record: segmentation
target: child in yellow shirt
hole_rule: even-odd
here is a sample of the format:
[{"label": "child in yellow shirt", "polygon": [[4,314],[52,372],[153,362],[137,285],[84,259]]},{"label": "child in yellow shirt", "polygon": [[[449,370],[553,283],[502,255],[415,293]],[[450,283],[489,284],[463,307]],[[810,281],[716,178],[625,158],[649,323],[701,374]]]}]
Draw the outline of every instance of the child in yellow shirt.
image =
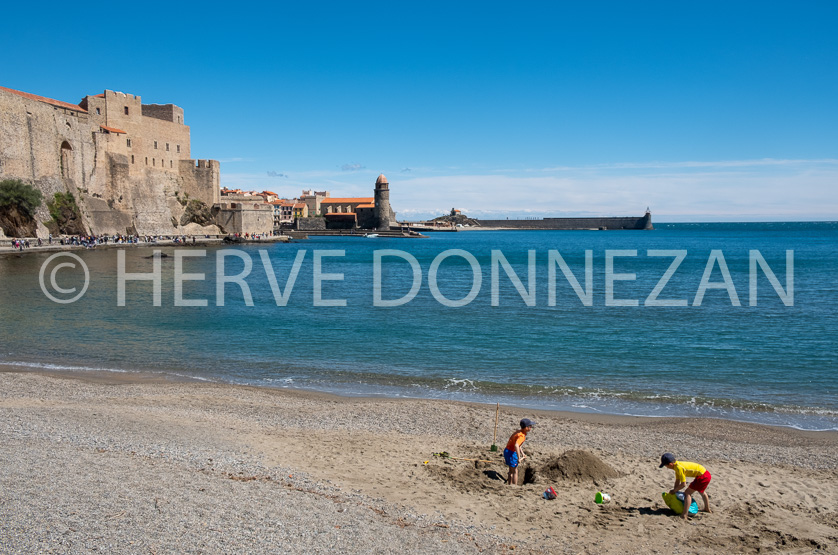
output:
[{"label": "child in yellow shirt", "polygon": [[700,493],[704,503],[703,512],[711,513],[709,499],[705,491],[711,480],[711,475],[703,466],[697,463],[682,461],[678,461],[672,453],[664,453],[661,457],[661,463],[659,469],[665,466],[675,471],[675,484],[669,493],[674,494],[686,487],[686,477],[690,477],[694,479],[684,493],[684,508],[680,518],[686,520],[689,508],[692,502],[692,494],[696,492]]}]

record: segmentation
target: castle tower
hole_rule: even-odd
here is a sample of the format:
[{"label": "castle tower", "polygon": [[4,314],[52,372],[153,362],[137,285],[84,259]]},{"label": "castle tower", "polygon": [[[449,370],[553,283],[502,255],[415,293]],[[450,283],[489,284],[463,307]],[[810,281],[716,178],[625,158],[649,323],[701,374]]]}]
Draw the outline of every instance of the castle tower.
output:
[{"label": "castle tower", "polygon": [[374,218],[377,223],[377,229],[380,231],[389,231],[391,222],[390,217],[391,211],[389,199],[389,184],[386,177],[381,173],[376,180],[374,194]]}]

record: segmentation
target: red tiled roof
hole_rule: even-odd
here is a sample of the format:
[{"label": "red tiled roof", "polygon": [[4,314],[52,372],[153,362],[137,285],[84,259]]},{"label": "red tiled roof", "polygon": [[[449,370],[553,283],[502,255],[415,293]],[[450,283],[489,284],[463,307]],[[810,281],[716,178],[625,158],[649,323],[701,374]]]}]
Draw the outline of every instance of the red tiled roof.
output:
[{"label": "red tiled roof", "polygon": [[363,204],[358,204],[356,208],[373,208],[376,206],[372,203],[367,203]]},{"label": "red tiled roof", "polygon": [[306,204],[304,203],[296,203],[298,204],[293,204],[293,208],[302,208],[306,207]]},{"label": "red tiled roof", "polygon": [[374,202],[374,197],[347,198],[339,198],[327,197],[321,201],[321,204],[338,204],[357,203],[366,204]]},{"label": "red tiled roof", "polygon": [[116,128],[108,127],[100,124],[100,128],[107,131],[111,133],[122,134],[127,134],[127,132]]},{"label": "red tiled roof", "polygon": [[77,105],[40,96],[0,86],[0,90],[28,99],[45,103],[55,106],[80,112],[87,113],[87,111]]},{"label": "red tiled roof", "polygon": [[342,218],[350,216],[355,219],[356,214],[353,212],[344,212],[342,213],[332,212],[330,213],[326,213],[325,216],[327,218]]}]

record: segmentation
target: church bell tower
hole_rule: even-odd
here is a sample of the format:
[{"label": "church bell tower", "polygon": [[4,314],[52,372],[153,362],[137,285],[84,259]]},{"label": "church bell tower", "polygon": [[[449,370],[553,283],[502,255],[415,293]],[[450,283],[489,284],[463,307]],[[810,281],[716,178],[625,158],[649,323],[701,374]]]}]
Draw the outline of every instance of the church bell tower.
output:
[{"label": "church bell tower", "polygon": [[374,194],[374,217],[376,222],[377,230],[382,231],[389,231],[391,223],[390,218],[391,211],[389,199],[389,184],[386,177],[381,173],[376,180]]}]

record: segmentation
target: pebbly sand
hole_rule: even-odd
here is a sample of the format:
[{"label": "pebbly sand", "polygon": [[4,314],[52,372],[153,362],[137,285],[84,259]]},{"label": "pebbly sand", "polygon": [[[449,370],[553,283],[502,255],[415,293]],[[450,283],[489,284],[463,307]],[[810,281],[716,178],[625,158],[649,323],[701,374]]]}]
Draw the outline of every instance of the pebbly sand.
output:
[{"label": "pebbly sand", "polygon": [[[440,401],[345,398],[314,393],[163,380],[152,376],[108,374],[52,375],[0,369],[0,553],[394,553],[645,553],[754,552],[838,553],[838,433],[801,431],[716,420],[652,419],[519,410],[501,407],[498,445],[500,450],[522,416],[534,418],[539,423],[524,445],[523,473],[535,481],[516,488],[504,486],[505,469],[500,452],[491,452],[495,406]],[[672,487],[674,472],[656,467],[663,450],[704,464],[714,476],[708,491],[714,511],[683,522],[664,506],[660,493]],[[612,503],[600,506],[592,501],[597,490],[611,494]],[[453,457],[483,459],[491,462],[459,461],[432,456],[444,450]],[[550,485],[559,497],[549,502],[540,495]]]}]

